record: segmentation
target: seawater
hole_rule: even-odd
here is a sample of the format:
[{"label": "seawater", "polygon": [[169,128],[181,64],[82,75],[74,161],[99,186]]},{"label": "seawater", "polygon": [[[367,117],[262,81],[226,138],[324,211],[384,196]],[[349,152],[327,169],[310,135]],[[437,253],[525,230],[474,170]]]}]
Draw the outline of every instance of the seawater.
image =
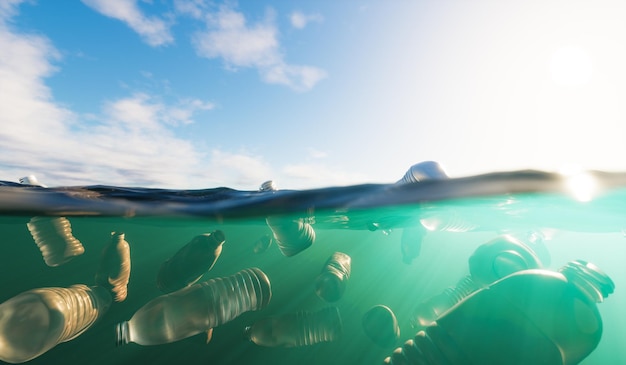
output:
[{"label": "seawater", "polygon": [[[594,263],[614,280],[616,291],[598,306],[604,322],[602,341],[582,365],[626,364],[626,327],[624,282],[626,278],[626,178],[624,174],[589,173],[591,187],[576,187],[572,178],[531,170],[411,184],[376,184],[308,190],[281,190],[274,192],[242,191],[224,188],[200,190],[174,190],[95,186],[45,188],[0,181],[0,277],[2,281],[0,303],[26,290],[43,287],[66,287],[76,284],[93,285],[100,254],[112,231],[124,232],[131,249],[132,268],[127,300],[112,305],[102,319],[76,339],[61,344],[28,363],[35,364],[335,364],[379,364],[397,347],[416,334],[410,319],[417,304],[451,286],[468,273],[468,258],[478,246],[504,233],[526,239],[535,234],[543,238],[536,250],[546,268],[556,270],[570,260],[581,259]],[[222,229],[226,237],[221,256],[202,280],[228,276],[244,268],[258,267],[269,276],[273,294],[270,304],[260,312],[249,312],[214,329],[212,340],[207,344],[205,333],[170,344],[155,346],[115,345],[115,324],[129,319],[143,304],[162,294],[156,287],[156,275],[161,264],[196,235]],[[344,329],[338,341],[297,348],[270,348],[257,346],[243,337],[243,328],[264,317],[304,310],[314,311],[330,305],[315,295],[314,283],[329,255],[338,251],[352,256],[352,272],[344,296],[337,302]],[[64,216],[71,222],[72,234],[84,244],[85,253],[58,267],[47,267],[26,225],[34,216]],[[278,214],[292,215],[313,224],[316,234],[315,244],[294,256],[285,257],[274,242],[265,252],[253,253],[256,240],[271,232],[264,218]],[[382,303],[394,311],[402,331],[396,345],[385,348],[375,345],[365,334],[360,320],[371,307]],[[424,226],[429,229],[420,244],[420,254],[409,264],[403,262],[400,242],[403,230]],[[583,199],[575,189],[589,189]]]}]

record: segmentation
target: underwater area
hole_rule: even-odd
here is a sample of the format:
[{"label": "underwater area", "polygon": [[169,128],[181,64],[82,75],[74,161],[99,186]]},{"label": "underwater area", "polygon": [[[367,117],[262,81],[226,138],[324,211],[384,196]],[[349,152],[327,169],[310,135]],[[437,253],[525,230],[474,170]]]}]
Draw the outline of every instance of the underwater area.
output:
[{"label": "underwater area", "polygon": [[[626,174],[591,171],[568,176],[538,171],[515,171],[447,179],[389,184],[373,184],[306,190],[281,190],[265,184],[257,192],[229,189],[175,190],[102,186],[48,187],[0,181],[0,278],[0,359],[5,363],[54,364],[381,364],[385,361],[395,364],[626,364],[626,295],[623,289],[626,278]],[[27,297],[21,294],[40,288],[75,288],[73,292],[44,290]],[[48,313],[51,303],[59,307]]]}]

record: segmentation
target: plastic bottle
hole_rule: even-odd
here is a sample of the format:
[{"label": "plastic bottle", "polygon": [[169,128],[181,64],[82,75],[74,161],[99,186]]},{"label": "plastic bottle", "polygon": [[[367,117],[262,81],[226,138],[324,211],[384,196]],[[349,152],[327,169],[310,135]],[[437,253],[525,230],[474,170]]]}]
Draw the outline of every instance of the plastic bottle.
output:
[{"label": "plastic bottle", "polygon": [[345,253],[339,252],[334,252],[326,262],[321,272],[316,279],[315,286],[315,292],[319,297],[328,302],[337,302],[343,295],[350,277],[351,269],[351,257]]},{"label": "plastic bottle", "polygon": [[308,346],[323,342],[330,342],[336,340],[340,335],[342,331],[342,323],[339,311],[337,307],[329,307],[315,312],[302,311],[275,316],[262,319],[256,322],[251,326],[245,328],[244,333],[246,337],[259,346],[272,347],[297,347]]},{"label": "plastic bottle", "polygon": [[478,247],[469,259],[469,266],[470,274],[460,279],[454,288],[447,288],[442,292],[419,304],[414,311],[412,318],[412,327],[417,328],[429,326],[441,315],[471,293],[496,281],[512,273],[523,270],[541,268],[542,263],[532,250],[526,245],[512,236],[502,235]]},{"label": "plastic bottle", "polygon": [[260,310],[267,306],[271,298],[271,286],[266,274],[257,268],[242,270],[229,277],[211,279],[203,282],[197,283],[172,293],[159,296],[141,307],[130,320],[117,324],[117,344],[121,345],[133,342],[142,345],[157,345],[174,342],[204,332],[211,333],[213,328],[228,322],[245,312]]},{"label": "plastic bottle", "polygon": [[27,185],[38,186],[46,188],[47,186],[39,182],[35,175],[29,175],[19,178],[19,183],[23,185]]},{"label": "plastic bottle", "polygon": [[448,179],[449,177],[442,165],[435,161],[424,161],[413,165],[409,168],[405,174],[397,183],[413,183],[420,182],[426,180],[437,180]]},{"label": "plastic bottle", "polygon": [[67,288],[53,287],[33,289],[22,293],[0,304],[0,360],[11,363],[21,363],[36,358],[60,343],[72,340],[87,330],[109,309],[111,302],[111,296],[105,289],[97,286],[93,287],[80,284]]},{"label": "plastic bottle", "polygon": [[601,338],[602,330],[602,320],[596,305],[614,291],[614,284],[608,276],[593,264],[580,260],[567,263],[557,272],[540,269],[526,270],[514,273],[469,296],[438,318],[436,322],[417,334],[414,339],[408,341],[385,360],[386,364],[431,365],[500,364],[531,365],[565,365],[578,364],[596,348]]},{"label": "plastic bottle", "polygon": [[365,334],[377,345],[383,347],[388,347],[394,345],[400,336],[400,330],[396,316],[389,307],[382,305],[376,305],[365,313],[362,319],[362,324]]},{"label": "plastic bottle", "polygon": [[47,265],[53,267],[59,266],[67,262],[76,256],[82,255],[85,250],[81,242],[72,235],[71,225],[68,219],[64,217],[44,217],[38,216],[30,219],[26,226],[40,250],[44,260]]},{"label": "plastic bottle", "polygon": [[[272,231],[278,247],[283,255],[289,257],[296,255],[309,247],[314,243],[316,237],[315,232],[310,223],[303,218],[299,218],[287,215],[275,215],[266,218],[266,223]],[[259,190],[262,192],[271,192],[277,190],[276,186],[272,180],[268,180],[262,184]]]},{"label": "plastic bottle", "polygon": [[166,293],[175,291],[196,282],[208,271],[212,268],[222,252],[222,246],[225,241],[225,235],[221,230],[216,230],[211,233],[206,233],[195,237],[178,251],[175,255],[164,262],[160,267],[157,278],[157,286],[161,291]]},{"label": "plastic bottle", "polygon": [[97,272],[95,278],[97,284],[107,289],[111,292],[113,297],[116,302],[121,302],[125,300],[127,296],[127,287],[130,277],[131,268],[130,247],[128,243],[125,239],[125,233],[112,232],[110,243],[105,246],[102,252]]},{"label": "plastic bottle", "polygon": [[266,222],[272,231],[278,247],[283,255],[287,257],[293,256],[303,251],[309,247],[314,243],[316,236],[315,232],[312,226],[302,218],[295,218],[288,216],[271,216],[266,218]]}]

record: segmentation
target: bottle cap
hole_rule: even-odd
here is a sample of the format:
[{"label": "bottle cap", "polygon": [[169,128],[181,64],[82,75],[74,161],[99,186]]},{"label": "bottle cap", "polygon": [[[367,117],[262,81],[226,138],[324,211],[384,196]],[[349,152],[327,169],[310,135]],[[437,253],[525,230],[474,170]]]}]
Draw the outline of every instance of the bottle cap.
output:
[{"label": "bottle cap", "polygon": [[575,260],[568,263],[562,268],[559,271],[574,285],[589,296],[589,298],[598,303],[602,302],[604,298],[613,293],[615,288],[615,285],[609,276],[594,264],[581,260]]},{"label": "bottle cap", "polygon": [[472,279],[478,284],[482,286],[487,286],[496,281],[515,272],[523,270],[541,268],[542,264],[539,259],[531,249],[527,246],[513,237],[508,235],[503,235],[479,246],[469,259],[469,266]]}]

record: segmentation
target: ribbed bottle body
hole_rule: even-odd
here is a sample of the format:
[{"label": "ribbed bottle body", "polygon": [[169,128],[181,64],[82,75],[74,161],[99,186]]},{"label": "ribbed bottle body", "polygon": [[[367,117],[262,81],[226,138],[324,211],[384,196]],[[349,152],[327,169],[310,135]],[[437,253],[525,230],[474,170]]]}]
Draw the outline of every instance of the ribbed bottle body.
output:
[{"label": "ribbed bottle body", "polygon": [[172,293],[160,296],[150,301],[137,311],[129,321],[118,324],[118,344],[133,342],[142,345],[155,345],[173,342],[192,336],[228,322],[245,312],[263,309],[269,303],[271,296],[271,290],[269,279],[259,268],[243,269],[230,277],[218,278],[195,284]]},{"label": "ribbed bottle body", "polygon": [[293,218],[286,216],[271,216],[266,218],[266,222],[272,231],[275,239],[280,250],[283,255],[289,257],[296,255],[309,247],[315,242],[316,235],[312,225],[301,218]]},{"label": "ribbed bottle body", "polygon": [[[569,365],[578,364],[594,350],[600,341],[602,330],[602,321],[596,305],[597,299],[590,292],[600,293],[600,300],[613,290],[612,282],[606,277],[600,277],[606,287],[599,289],[596,281],[569,278],[561,273],[538,269],[529,269],[512,274],[474,293],[437,319],[435,323],[429,326],[399,348],[385,362],[389,364],[432,365],[493,364],[534,365]],[[583,290],[582,286],[596,290]]]},{"label": "ribbed bottle body", "polygon": [[72,231],[70,223],[68,219],[63,217],[34,217],[26,224],[35,242],[40,250],[44,260],[47,265],[53,267],[61,265],[67,262],[74,257],[84,253],[84,248],[81,242],[72,235]]},{"label": "ribbed bottle body", "polygon": [[350,277],[351,269],[351,257],[345,253],[339,252],[334,252],[326,262],[321,272],[316,279],[315,286],[315,292],[319,297],[328,302],[334,302],[340,299],[343,295],[346,289]]},{"label": "ribbed bottle body", "polygon": [[268,347],[295,347],[308,346],[323,342],[330,342],[336,340],[340,335],[342,331],[342,323],[338,308],[334,307],[330,307],[314,312],[302,311],[264,318],[256,322],[251,326],[246,329],[246,334],[251,341],[258,345]]},{"label": "ribbed bottle body", "polygon": [[110,291],[113,297],[116,302],[121,302],[125,300],[127,296],[127,286],[130,279],[131,265],[130,250],[130,246],[126,240],[124,233],[113,232],[111,235],[111,241],[104,248],[102,252],[97,272],[96,271],[95,280],[97,284]]},{"label": "ribbed bottle body", "polygon": [[100,287],[89,287],[81,284],[65,288],[56,287],[32,289],[8,300],[0,305],[0,360],[12,363],[21,363],[39,356],[60,343],[74,339],[92,326],[108,309],[111,303],[111,296],[106,290]]}]

